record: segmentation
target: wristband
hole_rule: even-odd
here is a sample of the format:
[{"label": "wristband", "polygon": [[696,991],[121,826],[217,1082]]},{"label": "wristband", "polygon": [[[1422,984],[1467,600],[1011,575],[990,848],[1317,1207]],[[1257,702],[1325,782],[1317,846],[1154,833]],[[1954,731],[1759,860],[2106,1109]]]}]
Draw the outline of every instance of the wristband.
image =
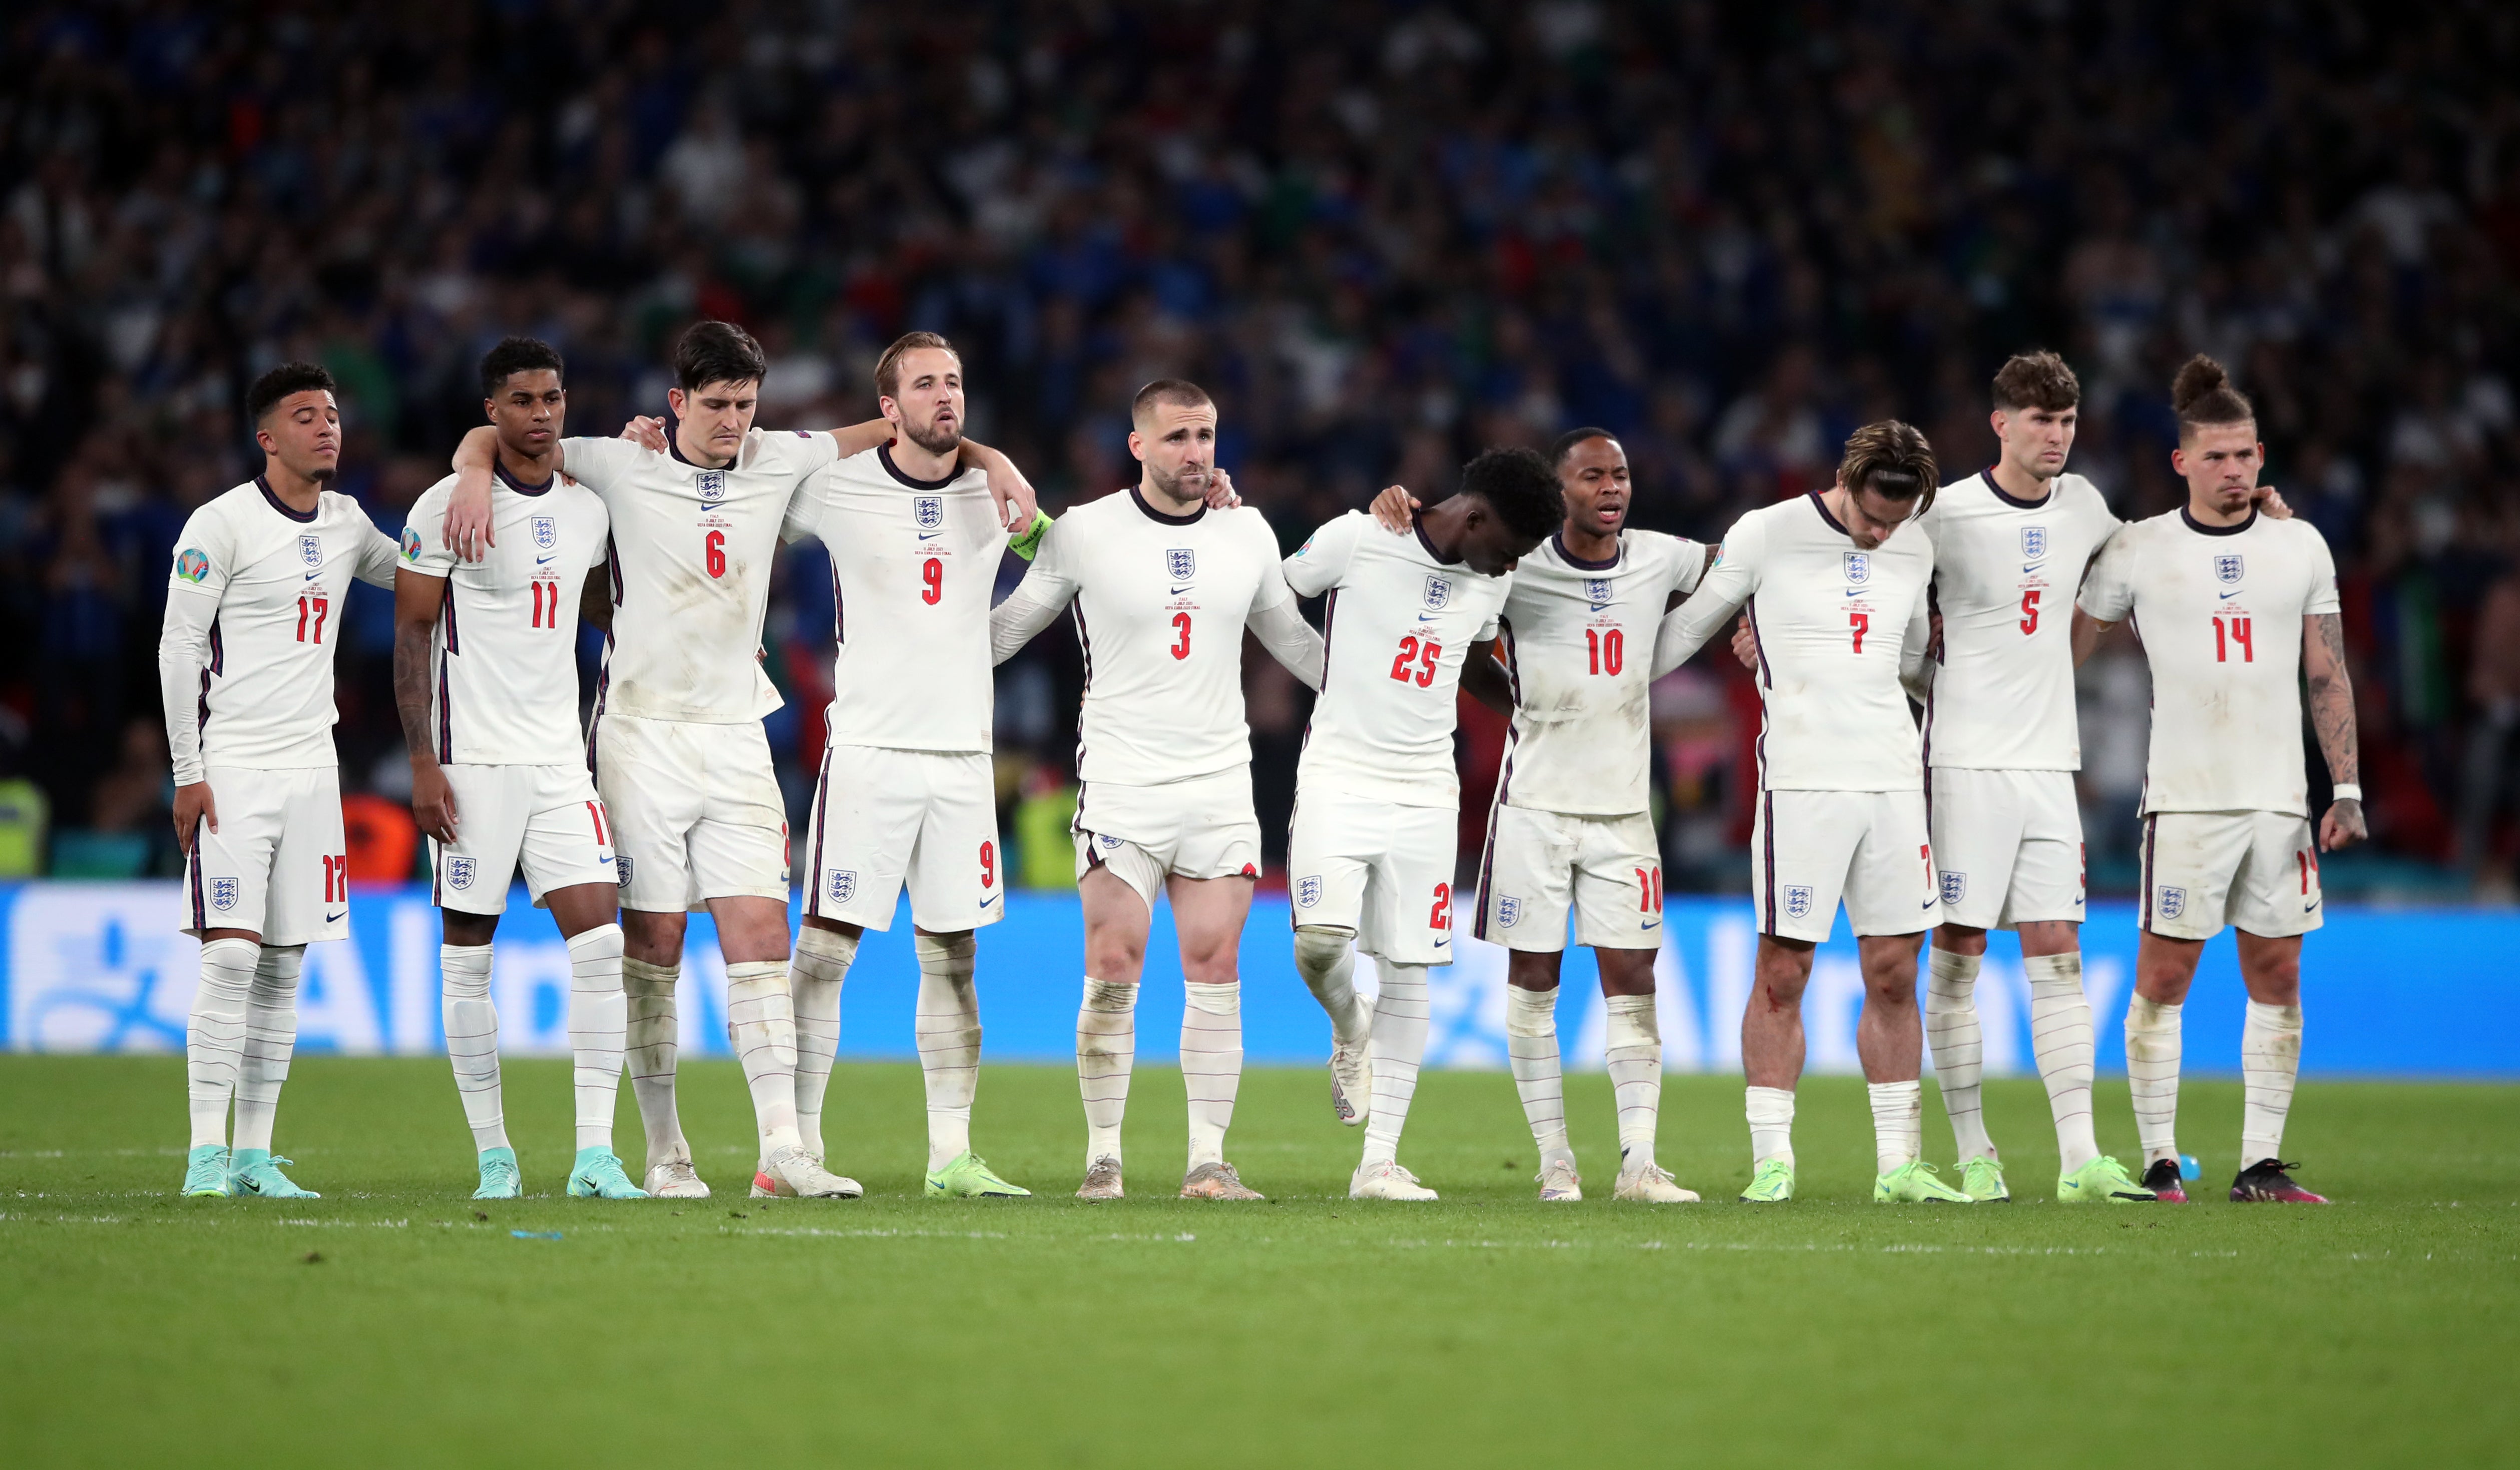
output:
[{"label": "wristband", "polygon": [[2362,791],[2358,782],[2336,782],[2332,789],[2332,799],[2339,801],[2349,800],[2359,802],[2362,800]]}]

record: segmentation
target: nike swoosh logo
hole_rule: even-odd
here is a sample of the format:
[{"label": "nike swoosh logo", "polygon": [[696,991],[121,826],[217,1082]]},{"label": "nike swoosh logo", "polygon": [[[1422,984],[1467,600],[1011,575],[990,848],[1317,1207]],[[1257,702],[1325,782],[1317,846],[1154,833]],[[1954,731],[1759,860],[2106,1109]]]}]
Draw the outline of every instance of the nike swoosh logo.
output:
[{"label": "nike swoosh logo", "polygon": [[322,575],[322,568],[304,573],[304,580],[309,581],[315,580]]},{"label": "nike swoosh logo", "polygon": [[536,558],[537,564],[547,564],[555,559],[555,556],[543,556]]},{"label": "nike swoosh logo", "polygon": [[1933,910],[1940,902],[1939,898],[1927,900],[1922,907],[1925,910]]},{"label": "nike swoosh logo", "polygon": [[997,901],[997,895],[992,895],[981,900],[980,907],[985,908],[993,904]]},{"label": "nike swoosh logo", "polygon": [[338,922],[346,917],[346,910],[338,913],[327,914],[326,923]]},{"label": "nike swoosh logo", "polygon": [[1435,620],[1435,614],[1425,613],[1421,613],[1417,616],[1417,621],[1423,622]]},{"label": "nike swoosh logo", "polygon": [[2037,572],[2045,563],[2031,563],[2023,565],[2022,570],[2025,573]]},{"label": "nike swoosh logo", "polygon": [[1660,927],[1661,920],[1643,921],[1640,926],[1642,930],[1652,930]]},{"label": "nike swoosh logo", "polygon": [[1864,589],[1844,589],[1844,596],[1852,598],[1862,595]]},{"label": "nike swoosh logo", "polygon": [[2303,912],[2306,913],[2313,912],[2319,907],[2319,901],[2314,900],[2305,904]]},{"label": "nike swoosh logo", "polygon": [[934,532],[932,533],[921,533],[919,539],[923,542],[935,539],[945,533],[939,532]]},{"label": "nike swoosh logo", "polygon": [[2227,600],[2232,596],[2238,595],[2241,589],[2234,589],[2218,593],[2218,600]]}]

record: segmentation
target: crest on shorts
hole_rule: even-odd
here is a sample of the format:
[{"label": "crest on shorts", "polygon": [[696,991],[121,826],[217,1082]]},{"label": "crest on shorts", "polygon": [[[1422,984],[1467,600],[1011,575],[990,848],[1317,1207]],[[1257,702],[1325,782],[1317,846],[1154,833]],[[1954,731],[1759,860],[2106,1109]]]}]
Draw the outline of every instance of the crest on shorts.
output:
[{"label": "crest on shorts", "polygon": [[239,880],[232,877],[214,877],[207,884],[207,901],[211,908],[222,913],[232,910],[239,898],[240,888]]},{"label": "crest on shorts", "polygon": [[615,861],[618,886],[627,887],[632,880],[633,865],[630,855],[616,853]]},{"label": "crest on shorts", "polygon": [[1124,839],[1108,834],[1101,834],[1097,839],[1105,850],[1115,850],[1122,845]]},{"label": "crest on shorts", "polygon": [[2186,897],[2184,887],[2163,886],[2158,891],[2156,910],[2158,916],[2165,919],[2178,919],[2183,914]]},{"label": "crest on shorts", "polygon": [[2238,554],[2220,554],[2214,557],[2214,570],[2219,581],[2226,585],[2237,585],[2244,577],[2244,557]]},{"label": "crest on shorts", "polygon": [[1187,548],[1172,548],[1165,553],[1169,576],[1176,581],[1187,581],[1194,575],[1194,550]]},{"label": "crest on shorts", "polygon": [[702,503],[711,504],[723,501],[726,493],[726,471],[719,469],[699,470],[695,477],[695,487],[698,498]]},{"label": "crest on shorts", "polygon": [[321,567],[324,558],[322,541],[320,536],[310,534],[298,536],[298,546],[302,562],[311,567]]},{"label": "crest on shorts", "polygon": [[1428,610],[1441,610],[1449,606],[1453,586],[1450,580],[1443,577],[1430,575],[1425,578],[1423,604]]},{"label": "crest on shorts", "polygon": [[1307,876],[1300,879],[1296,886],[1295,895],[1298,906],[1308,908],[1316,906],[1322,895],[1322,879],[1318,876]]},{"label": "crest on shorts", "polygon": [[829,872],[827,888],[830,901],[836,904],[847,904],[853,899],[859,876],[855,870],[835,869]]},{"label": "crest on shorts", "polygon": [[1868,582],[1870,567],[1870,553],[1862,551],[1850,551],[1842,554],[1842,565],[1845,578],[1849,583],[1861,585]]},{"label": "crest on shorts", "polygon": [[1585,585],[1585,594],[1594,610],[1600,610],[1611,599],[1611,583],[1606,579],[1588,579]]},{"label": "crest on shorts", "polygon": [[1965,896],[1967,879],[1964,872],[1944,870],[1939,873],[1941,903],[1948,905],[1957,905],[1962,902]]},{"label": "crest on shorts", "polygon": [[537,548],[546,551],[552,550],[557,546],[558,538],[556,519],[548,515],[536,515],[531,518],[532,537]]},{"label": "crest on shorts", "polygon": [[2023,557],[2034,559],[2044,557],[2048,551],[2048,533],[2045,525],[2034,525],[2020,528],[2020,544]]},{"label": "crest on shorts", "polygon": [[914,513],[917,526],[922,530],[933,530],[941,527],[944,519],[942,496],[923,495],[915,498]]},{"label": "crest on shorts", "polygon": [[449,887],[459,890],[469,889],[472,884],[476,870],[475,860],[470,857],[457,856],[446,859],[446,880]]},{"label": "crest on shorts", "polygon": [[1511,927],[1518,921],[1521,912],[1521,904],[1518,897],[1507,896],[1500,898],[1498,904],[1498,918],[1501,926]]},{"label": "crest on shorts", "polygon": [[1791,885],[1783,889],[1783,912],[1787,917],[1798,919],[1807,917],[1811,913],[1813,897],[1811,887],[1804,885]]}]

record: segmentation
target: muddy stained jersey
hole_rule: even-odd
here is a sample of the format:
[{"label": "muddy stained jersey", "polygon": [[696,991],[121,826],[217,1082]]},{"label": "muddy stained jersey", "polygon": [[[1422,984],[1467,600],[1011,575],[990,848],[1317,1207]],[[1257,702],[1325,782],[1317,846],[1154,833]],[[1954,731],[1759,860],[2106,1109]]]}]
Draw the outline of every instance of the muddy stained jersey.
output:
[{"label": "muddy stained jersey", "polygon": [[1298,775],[1299,789],[1327,785],[1402,806],[1458,807],[1459,785],[1453,750],[1458,685],[1469,646],[1498,637],[1498,616],[1513,581],[1512,573],[1491,578],[1438,557],[1421,530],[1395,537],[1362,512],[1327,523],[1283,565],[1288,584],[1300,596],[1328,595],[1324,620],[1328,652],[1324,687],[1309,724]]},{"label": "muddy stained jersey", "polygon": [[1625,815],[1648,810],[1649,702],[1653,640],[1673,594],[1693,591],[1705,568],[1707,549],[1698,543],[1645,530],[1623,531],[1615,556],[1598,563],[1578,560],[1555,535],[1517,565],[1499,619],[1516,702],[1498,799],[1515,808],[1582,815]]},{"label": "muddy stained jersey", "polygon": [[617,439],[570,438],[562,444],[564,471],[601,496],[611,521],[614,606],[599,708],[639,718],[703,723],[742,723],[759,719],[783,703],[756,657],[782,521],[803,479],[837,457],[837,444],[830,433],[752,429],[730,466],[712,468]]},{"label": "muddy stained jersey", "polygon": [[588,568],[607,564],[609,521],[604,502],[591,490],[558,475],[538,485],[519,482],[501,465],[494,471],[491,512],[495,540],[482,561],[467,563],[445,545],[441,530],[456,479],[451,475],[423,494],[413,507],[402,541],[402,564],[419,573],[447,579],[432,648],[430,730],[438,760],[448,764],[581,765],[586,753],[578,725],[576,639],[580,599]]},{"label": "muddy stained jersey", "polygon": [[177,780],[199,780],[201,766],[272,770],[336,766],[335,657],[343,603],[353,579],[390,587],[396,547],[350,496],[323,490],[314,511],[302,514],[282,504],[259,476],[207,502],[190,515],[174,550],[169,598],[209,596],[217,604],[202,658],[197,713],[200,748],[197,762],[183,749],[174,751]]},{"label": "muddy stained jersey", "polygon": [[2153,689],[2150,746],[2142,808],[2146,813],[2264,811],[2308,816],[2300,691],[2304,617],[2339,611],[2333,558],[2321,535],[2308,521],[2272,519],[2257,512],[2230,528],[2202,525],[2184,508],[2127,526],[2106,548],[2084,586],[2079,604],[2094,618],[2113,623],[2132,618],[2149,663]]},{"label": "muddy stained jersey", "polygon": [[836,461],[808,480],[788,513],[782,533],[789,542],[811,534],[823,542],[832,558],[838,628],[829,740],[835,745],[947,752],[989,752],[993,747],[993,679],[989,609],[1002,557],[1011,538],[998,518],[983,470],[968,467],[937,480],[916,479],[899,468],[886,446]]},{"label": "muddy stained jersey", "polygon": [[1729,639],[1735,609],[1746,609],[1757,646],[1764,722],[1757,745],[1763,790],[1921,791],[1924,770],[1902,672],[1920,668],[1929,629],[1925,595],[1934,567],[1934,545],[1912,527],[1901,527],[1876,548],[1859,548],[1816,493],[1749,512],[1732,525],[1691,598],[1666,621],[1679,657],[1714,639]]},{"label": "muddy stained jersey", "polygon": [[2079,770],[2080,752],[2071,646],[2071,610],[2085,571],[2120,525],[2093,484],[2077,474],[2055,475],[2043,502],[2011,498],[1984,471],[1942,488],[1916,526],[1934,545],[1933,605],[1942,617],[1942,656],[1927,706],[1924,752],[1931,766],[1993,770]]},{"label": "muddy stained jersey", "polygon": [[1051,526],[1026,577],[1052,604],[1071,604],[1087,671],[1079,723],[1078,775],[1084,782],[1152,787],[1245,766],[1250,757],[1241,680],[1244,626],[1254,614],[1293,601],[1274,533],[1256,509],[1197,510],[1182,516],[1158,512],[1134,486],[1067,512]]}]

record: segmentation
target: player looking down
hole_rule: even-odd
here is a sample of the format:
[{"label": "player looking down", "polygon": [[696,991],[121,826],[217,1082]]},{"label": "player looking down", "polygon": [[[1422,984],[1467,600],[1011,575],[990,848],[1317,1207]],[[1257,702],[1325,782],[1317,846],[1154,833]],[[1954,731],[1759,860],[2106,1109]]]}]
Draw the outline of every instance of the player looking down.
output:
[{"label": "player looking down", "polygon": [[1654,659],[1655,677],[1678,665],[1746,607],[1763,705],[1751,884],[1761,939],[1741,1034],[1755,1175],[1743,1201],[1784,1203],[1794,1192],[1791,1116],[1805,1050],[1800,1007],[1817,944],[1827,939],[1841,899],[1859,944],[1865,998],[1856,1037],[1876,1126],[1876,1202],[1967,1202],[1920,1159],[1921,1038],[1914,993],[1917,945],[1937,907],[1918,741],[1907,692],[1919,688],[1926,660],[1933,543],[1905,527],[1935,501],[1935,459],[1922,433],[1894,420],[1864,426],[1851,436],[1832,487],[1745,513],[1726,534],[1717,557],[1688,601],[1663,620]]},{"label": "player looking down", "polygon": [[1131,451],[1144,465],[1138,485],[1069,511],[1051,526],[1023,582],[991,615],[994,657],[1003,663],[1060,612],[1071,609],[1088,670],[1078,738],[1079,804],[1072,827],[1086,933],[1084,992],[1077,1022],[1077,1064],[1089,1132],[1081,1199],[1122,1198],[1122,1129],[1135,1047],[1135,1010],[1153,907],[1159,893],[1170,899],[1187,991],[1180,1045],[1189,1104],[1189,1153],[1183,1197],[1259,1199],[1223,1155],[1241,1072],[1240,990],[1236,959],[1261,859],[1241,681],[1244,627],[1308,688],[1322,685],[1325,645],[1297,611],[1273,533],[1257,509],[1209,509],[1211,491],[1231,492],[1230,476],[1215,462],[1218,410],[1206,391],[1182,379],[1159,379],[1141,388],[1132,406]]},{"label": "player looking down", "polygon": [[[2131,1087],[2149,1186],[2166,1202],[2185,1202],[2174,1133],[2182,1047],[2181,1012],[2206,940],[2232,924],[2248,1002],[2242,1041],[2244,1118],[2233,1202],[2325,1202],[2294,1182],[2279,1153],[2302,1047],[2300,937],[2322,923],[2318,856],[2364,837],[2356,724],[2331,553],[2313,525],[2262,515],[2253,503],[2264,458],[2252,408],[2218,364],[2200,354],[2180,369],[2173,393],[2182,435],[2172,463],[2189,488],[2184,507],[2128,527],[2104,551],[2082,591],[2075,625],[2076,655],[2085,657],[2106,627],[2133,619],[2152,672],[2152,723],[2143,803],[2141,933],[2126,1029]],[[2307,679],[2313,724],[2334,792],[2314,840],[2301,740],[2301,679]]]},{"label": "player looking down", "polygon": [[[1325,595],[1326,675],[1301,756],[1288,853],[1296,965],[1333,1024],[1332,1103],[1342,1122],[1368,1126],[1362,1160],[1351,1180],[1351,1197],[1424,1201],[1438,1197],[1395,1159],[1429,1028],[1426,967],[1450,962],[1459,794],[1453,747],[1458,688],[1505,712],[1512,707],[1506,678],[1492,656],[1511,571],[1564,520],[1564,499],[1547,463],[1528,449],[1491,449],[1463,468],[1460,493],[1418,514],[1410,537],[1380,535],[1362,512],[1326,523],[1284,565],[1288,583],[1301,596]],[[1359,947],[1377,959],[1376,999],[1370,1006],[1353,990],[1354,954]]]}]

